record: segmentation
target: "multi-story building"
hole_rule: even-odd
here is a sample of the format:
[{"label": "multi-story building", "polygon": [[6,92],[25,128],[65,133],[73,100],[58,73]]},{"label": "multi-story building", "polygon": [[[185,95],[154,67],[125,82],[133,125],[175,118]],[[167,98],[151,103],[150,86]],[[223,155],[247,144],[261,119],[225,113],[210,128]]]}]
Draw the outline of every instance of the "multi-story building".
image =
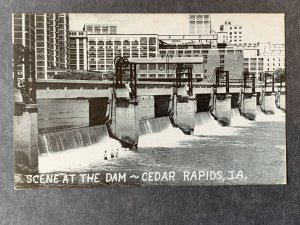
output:
[{"label": "multi-story building", "polygon": [[249,72],[255,74],[256,78],[259,78],[259,76],[263,71],[264,73],[264,57],[260,55],[260,52],[258,47],[244,47],[244,69],[248,69]]},{"label": "multi-story building", "polygon": [[117,34],[117,25],[109,24],[87,24],[83,26],[83,31],[85,31],[89,34]]},{"label": "multi-story building", "polygon": [[226,32],[228,35],[228,42],[229,44],[242,45],[243,43],[243,36],[242,25],[234,24],[230,21],[226,20],[224,24],[220,26],[220,31],[222,32]]},{"label": "multi-story building", "polygon": [[242,71],[243,63],[243,52],[241,48],[233,47],[228,47],[226,44],[226,33],[221,32],[219,33],[215,33],[204,35],[161,35],[158,37],[160,41],[159,52],[162,57],[166,56],[183,57],[181,58],[190,57],[194,57],[203,58],[203,64],[200,70],[198,66],[194,64],[194,77],[199,78],[203,78],[204,81],[210,81],[216,67],[221,67],[230,72],[230,77],[235,78],[239,77]]},{"label": "multi-story building", "polygon": [[83,31],[71,31],[70,33],[69,31],[70,41],[70,69],[73,70],[86,70],[88,69],[87,62],[87,33]]},{"label": "multi-story building", "polygon": [[[164,78],[173,77],[175,73],[175,68],[172,62],[174,57],[176,63],[179,59],[183,62],[193,61],[193,76],[196,78],[201,78],[208,81],[213,74],[215,68],[220,66],[230,71],[230,77],[240,77],[242,71],[243,63],[242,50],[235,47],[226,47],[227,35],[225,32],[214,33],[203,35],[168,35],[146,34],[101,34],[89,33],[86,31],[70,31],[70,68],[78,70],[85,69],[92,71],[98,71],[104,74],[114,70],[114,63],[113,61],[116,56],[125,56],[132,60],[140,62],[137,68],[138,78]],[[138,58],[142,60],[135,60]]]},{"label": "multi-story building", "polygon": [[[34,54],[35,50],[35,18],[34,14],[27,14],[22,13],[18,14],[13,14],[12,17],[12,43],[14,44],[18,44],[22,45],[27,48],[29,48]],[[24,78],[25,70],[25,69],[24,65],[18,65],[18,67],[16,71],[17,72],[16,76],[15,74],[13,75],[19,78]],[[32,62],[30,62],[29,71],[31,73],[35,73],[35,62],[34,58],[32,58]]]},{"label": "multi-story building", "polygon": [[57,15],[59,16],[58,20],[58,25],[59,41],[58,39],[59,45],[59,68],[62,69],[68,69],[69,67],[69,62],[70,58],[69,53],[69,15],[66,13],[61,13]]},{"label": "multi-story building", "polygon": [[[69,23],[68,14],[63,13],[63,14],[54,13],[48,14],[43,13],[39,14],[13,14],[13,43],[19,43],[26,47],[30,47],[35,54],[34,61],[32,64],[36,78],[41,79],[50,79],[55,70],[67,69],[69,66],[69,39],[68,41]],[[24,71],[20,71],[19,77],[24,78]]]},{"label": "multi-story building", "polygon": [[282,44],[261,43],[260,43],[259,47],[261,56],[264,58],[264,65],[263,67],[265,72],[272,72],[279,68],[285,68],[285,46],[286,45]]},{"label": "multi-story building", "polygon": [[107,35],[97,34],[88,34],[88,70],[99,71],[105,74],[110,71],[113,71],[114,67],[113,59],[117,56],[125,56],[129,58],[154,58],[158,57],[158,36],[154,34],[117,34],[115,35],[111,34]]},{"label": "multi-story building", "polygon": [[211,32],[211,16],[208,14],[192,14],[190,15],[189,16],[189,34],[191,35],[200,34],[198,35],[206,34],[210,34]]},{"label": "multi-story building", "polygon": [[258,76],[263,72],[267,72],[271,73],[277,69],[280,68],[285,68],[285,45],[283,44],[260,43],[259,43],[246,43],[248,44],[244,44],[244,68],[248,68],[249,71],[256,74],[256,77],[260,77]]}]

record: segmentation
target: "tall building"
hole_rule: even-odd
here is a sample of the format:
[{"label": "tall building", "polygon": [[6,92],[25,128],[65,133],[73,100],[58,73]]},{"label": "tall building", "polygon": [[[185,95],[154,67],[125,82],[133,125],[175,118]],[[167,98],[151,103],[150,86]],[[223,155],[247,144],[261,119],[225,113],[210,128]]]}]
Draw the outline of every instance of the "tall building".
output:
[{"label": "tall building", "polygon": [[[22,13],[18,14],[14,13],[13,15],[12,13],[12,43],[15,44],[19,44],[29,48],[31,52],[35,52],[35,18],[34,14],[26,14]],[[19,78],[24,78],[25,70],[25,69],[24,65],[18,65],[17,72],[16,76],[15,74],[13,75]],[[33,57],[31,64],[30,62],[29,71],[31,73],[35,73],[35,61]]]},{"label": "tall building", "polygon": [[[13,43],[19,43],[26,47],[30,46],[35,53],[34,61],[32,63],[35,70],[34,72],[37,79],[47,79],[52,78],[52,76],[56,70],[63,70],[69,67],[69,39],[68,41],[69,23],[68,14],[62,13],[63,14],[54,13],[48,14],[43,13],[39,14],[13,14],[13,37],[12,39]],[[24,72],[20,71],[19,77],[24,78]]]},{"label": "tall building", "polygon": [[208,14],[192,14],[190,15],[189,16],[189,34],[191,35],[195,35],[210,34],[211,32],[211,16]]},{"label": "tall building", "polygon": [[70,58],[69,53],[69,15],[66,13],[62,13],[58,14],[59,18],[58,19],[58,23],[59,43],[59,68],[64,69],[68,69],[69,67],[69,62]]},{"label": "tall building", "polygon": [[226,32],[228,35],[228,44],[241,45],[243,44],[243,36],[242,25],[234,24],[232,22],[227,20],[224,24],[220,26],[220,31],[222,32]]}]

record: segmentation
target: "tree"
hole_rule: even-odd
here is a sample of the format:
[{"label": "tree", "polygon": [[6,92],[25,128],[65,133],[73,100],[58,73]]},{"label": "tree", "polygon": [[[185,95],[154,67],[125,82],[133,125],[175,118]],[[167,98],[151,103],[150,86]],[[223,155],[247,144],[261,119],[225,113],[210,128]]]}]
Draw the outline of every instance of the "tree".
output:
[{"label": "tree", "polygon": [[275,81],[276,82],[285,82],[286,80],[286,76],[285,69],[279,68],[277,69],[273,72],[273,73]]},{"label": "tree", "polygon": [[102,80],[102,74],[95,72],[88,72],[70,71],[64,71],[66,72],[59,73],[53,76],[54,79],[58,79],[75,80]]},{"label": "tree", "polygon": [[109,73],[103,75],[103,79],[105,80],[114,81],[115,79],[115,73],[111,71],[107,72]]},{"label": "tree", "polygon": [[248,68],[244,68],[242,73],[242,77],[240,78],[244,78],[245,76],[249,76],[250,74],[249,69]]}]

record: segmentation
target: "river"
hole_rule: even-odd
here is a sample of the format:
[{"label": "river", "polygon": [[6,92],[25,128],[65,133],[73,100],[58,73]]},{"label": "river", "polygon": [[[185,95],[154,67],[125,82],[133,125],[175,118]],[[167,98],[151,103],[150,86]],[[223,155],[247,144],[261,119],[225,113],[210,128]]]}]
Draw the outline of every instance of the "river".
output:
[{"label": "river", "polygon": [[[64,172],[68,173],[99,172],[120,172],[137,175],[141,178],[144,172],[157,172],[161,174],[172,171],[176,173],[175,179],[170,182],[166,180],[150,181],[145,181],[138,179],[130,183],[137,185],[175,185],[184,186],[189,185],[266,184],[281,184],[286,182],[286,149],[285,126],[285,113],[279,110],[273,115],[264,115],[258,107],[256,121],[249,121],[240,115],[237,109],[232,110],[232,125],[228,127],[222,127],[212,118],[208,112],[197,113],[195,132],[193,136],[184,135],[178,128],[173,128],[170,123],[165,130],[150,130],[139,139],[139,148],[135,150],[122,149],[118,141],[107,137],[100,142],[87,147],[58,152],[47,153],[39,155],[39,171],[43,173]],[[88,125],[88,111],[82,109],[88,109],[88,102],[84,100],[40,100],[39,123],[40,132],[64,127],[68,128]],[[112,150],[114,155],[118,154],[117,158],[109,158]],[[52,110],[43,111],[50,103]],[[105,150],[108,156],[108,160],[104,160]],[[234,173],[235,179],[231,179]],[[149,174],[144,177],[150,178]]]}]

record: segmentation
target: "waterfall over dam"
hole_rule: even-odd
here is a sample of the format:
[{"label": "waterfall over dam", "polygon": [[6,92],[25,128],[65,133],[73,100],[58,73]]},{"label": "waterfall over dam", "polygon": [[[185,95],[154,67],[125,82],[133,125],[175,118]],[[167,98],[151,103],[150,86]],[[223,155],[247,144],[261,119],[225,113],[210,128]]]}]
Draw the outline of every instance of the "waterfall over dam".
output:
[{"label": "waterfall over dam", "polygon": [[148,119],[143,120],[139,120],[139,134],[140,136],[149,134],[158,133],[169,128],[171,125],[171,123],[169,117],[162,117],[158,118]]},{"label": "waterfall over dam", "polygon": [[39,136],[39,152],[40,154],[44,153],[48,153],[57,152],[85,147],[93,144],[98,143],[103,139],[108,138],[109,136],[106,125],[100,125],[98,126],[84,127],[61,130],[44,133]]}]

